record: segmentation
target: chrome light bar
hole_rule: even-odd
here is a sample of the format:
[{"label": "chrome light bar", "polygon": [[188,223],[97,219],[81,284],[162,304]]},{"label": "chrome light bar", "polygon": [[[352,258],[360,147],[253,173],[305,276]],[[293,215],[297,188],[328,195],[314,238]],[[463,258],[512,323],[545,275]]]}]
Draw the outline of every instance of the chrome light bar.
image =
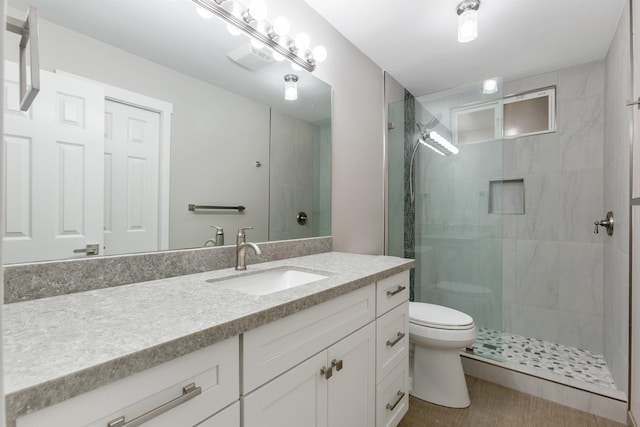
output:
[{"label": "chrome light bar", "polygon": [[280,54],[293,63],[310,72],[315,70],[316,62],[312,54],[309,50],[300,50],[296,49],[293,38],[287,36],[282,36],[276,35],[271,24],[265,21],[260,21],[266,24],[267,31],[263,32],[251,24],[256,21],[248,22],[244,19],[235,15],[227,9],[223,7],[223,3],[231,0],[191,0],[196,4],[220,18],[225,22],[234,26],[246,34],[262,43],[274,51]]}]

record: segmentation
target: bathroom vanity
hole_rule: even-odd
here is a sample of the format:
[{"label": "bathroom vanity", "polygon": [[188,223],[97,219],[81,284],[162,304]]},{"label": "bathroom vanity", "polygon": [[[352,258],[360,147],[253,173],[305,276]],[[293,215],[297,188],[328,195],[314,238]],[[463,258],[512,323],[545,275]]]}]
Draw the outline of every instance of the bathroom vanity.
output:
[{"label": "bathroom vanity", "polygon": [[396,426],[408,408],[408,317],[409,271],[415,262],[400,258],[330,252],[250,265],[245,277],[286,270],[327,277],[264,294],[234,288],[239,273],[231,268],[5,305],[5,365],[8,420],[19,427],[70,425],[119,427],[144,426],[310,426]]}]

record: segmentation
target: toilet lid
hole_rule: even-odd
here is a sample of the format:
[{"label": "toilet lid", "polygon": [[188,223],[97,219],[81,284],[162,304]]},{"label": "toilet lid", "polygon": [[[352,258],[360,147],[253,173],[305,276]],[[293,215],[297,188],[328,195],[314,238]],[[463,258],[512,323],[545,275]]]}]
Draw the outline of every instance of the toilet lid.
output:
[{"label": "toilet lid", "polygon": [[409,315],[410,323],[430,327],[442,329],[467,329],[473,326],[473,320],[471,316],[456,310],[446,307],[433,304],[418,302],[410,302],[409,309]]}]

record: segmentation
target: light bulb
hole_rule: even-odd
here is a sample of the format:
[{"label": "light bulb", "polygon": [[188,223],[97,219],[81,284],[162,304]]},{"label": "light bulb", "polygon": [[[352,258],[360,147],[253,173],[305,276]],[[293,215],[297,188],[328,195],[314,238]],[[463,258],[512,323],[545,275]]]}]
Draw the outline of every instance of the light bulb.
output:
[{"label": "light bulb", "polygon": [[482,92],[487,95],[490,94],[496,93],[498,89],[498,84],[496,79],[488,79],[483,82],[483,87]]},{"label": "light bulb", "polygon": [[227,24],[227,31],[232,35],[236,36],[242,34],[242,31],[235,26],[231,24]]},{"label": "light bulb", "polygon": [[203,7],[197,4],[195,6],[197,12],[201,17],[205,19],[209,19],[213,17],[215,15]]},{"label": "light bulb", "polygon": [[295,43],[295,47],[299,50],[305,50],[309,47],[310,43],[310,39],[308,35],[307,34],[303,32],[296,35],[294,43]]},{"label": "light bulb", "polygon": [[267,15],[267,7],[266,3],[262,0],[251,0],[249,6],[248,11],[252,18],[256,20],[264,20]]},{"label": "light bulb", "polygon": [[473,9],[467,9],[459,15],[458,20],[458,42],[463,43],[469,42],[476,39],[478,34],[478,11]]},{"label": "light bulb", "polygon": [[293,101],[298,99],[298,95],[297,90],[297,86],[298,76],[291,74],[289,74],[284,77],[285,83],[285,92],[284,96],[285,100]]},{"label": "light bulb", "polygon": [[325,61],[327,57],[327,51],[325,47],[323,46],[319,45],[315,47],[314,47],[312,51],[313,59],[314,57],[315,61],[319,63]]},{"label": "light bulb", "polygon": [[274,21],[273,26],[273,32],[277,35],[282,37],[287,35],[289,32],[290,28],[290,24],[288,20],[286,18],[282,16],[278,16]]}]

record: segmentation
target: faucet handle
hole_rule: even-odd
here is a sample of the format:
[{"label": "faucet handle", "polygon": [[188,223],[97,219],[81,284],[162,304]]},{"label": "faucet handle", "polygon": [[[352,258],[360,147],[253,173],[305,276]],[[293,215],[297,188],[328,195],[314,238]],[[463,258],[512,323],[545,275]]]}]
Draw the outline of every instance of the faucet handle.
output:
[{"label": "faucet handle", "polygon": [[254,228],[251,226],[247,226],[249,227],[240,227],[238,230],[238,236],[244,236],[245,234],[245,230],[249,230]]}]

